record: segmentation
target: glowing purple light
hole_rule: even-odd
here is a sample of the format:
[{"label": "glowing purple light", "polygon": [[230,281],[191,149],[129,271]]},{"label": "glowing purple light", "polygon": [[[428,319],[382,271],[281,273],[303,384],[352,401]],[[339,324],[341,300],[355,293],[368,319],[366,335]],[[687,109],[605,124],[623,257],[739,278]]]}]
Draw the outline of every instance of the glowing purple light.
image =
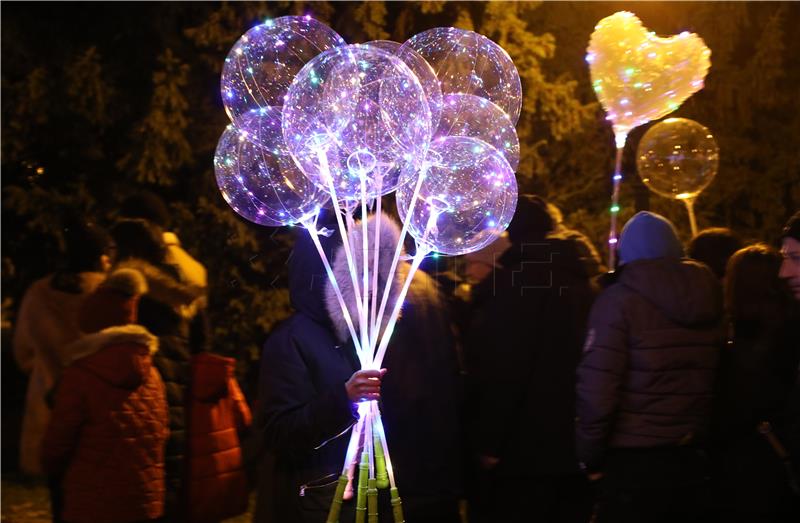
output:
[{"label": "glowing purple light", "polygon": [[[298,71],[317,54],[331,48],[345,45],[344,40],[330,28],[310,18],[294,16],[288,16],[266,21],[262,25],[252,28],[235,43],[225,60],[221,78],[221,92],[237,92],[241,95],[234,97],[222,96],[226,111],[232,120],[258,107],[280,106],[291,83]],[[298,44],[292,44],[296,39]]]},{"label": "glowing purple light", "polygon": [[507,52],[494,42],[484,36],[474,32],[451,27],[430,29],[414,36],[403,44],[403,48],[410,47],[420,54],[431,66],[439,79],[443,95],[458,93],[475,95],[493,102],[507,114],[515,125],[521,112],[522,92],[519,74]]},{"label": "glowing purple light", "polygon": [[[431,154],[441,159],[428,168],[420,186],[413,212],[408,214],[414,195],[414,183],[402,184],[397,191],[397,206],[401,219],[409,226],[409,231],[416,240],[441,253],[453,255],[463,254],[481,249],[493,241],[503,231],[497,229],[497,224],[507,224],[513,216],[517,200],[517,185],[514,173],[502,153],[490,145],[477,139],[468,137],[448,137],[431,144]],[[424,231],[432,212],[442,212],[435,221],[436,228],[425,237]],[[493,220],[485,220],[490,214]]]}]

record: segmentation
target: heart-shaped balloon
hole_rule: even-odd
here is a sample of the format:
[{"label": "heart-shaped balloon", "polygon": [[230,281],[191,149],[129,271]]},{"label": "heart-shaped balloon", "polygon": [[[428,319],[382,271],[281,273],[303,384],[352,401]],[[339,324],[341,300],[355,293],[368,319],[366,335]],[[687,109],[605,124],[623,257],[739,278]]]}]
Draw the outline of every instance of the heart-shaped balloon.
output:
[{"label": "heart-shaped balloon", "polygon": [[659,119],[674,111],[688,98],[703,87],[705,77],[710,66],[710,50],[699,36],[693,33],[685,32],[666,38],[659,37],[645,28],[635,14],[622,10],[603,19],[597,24],[591,37],[586,57],[589,66],[594,89],[613,126],[615,134],[623,139],[630,130],[649,121]]}]

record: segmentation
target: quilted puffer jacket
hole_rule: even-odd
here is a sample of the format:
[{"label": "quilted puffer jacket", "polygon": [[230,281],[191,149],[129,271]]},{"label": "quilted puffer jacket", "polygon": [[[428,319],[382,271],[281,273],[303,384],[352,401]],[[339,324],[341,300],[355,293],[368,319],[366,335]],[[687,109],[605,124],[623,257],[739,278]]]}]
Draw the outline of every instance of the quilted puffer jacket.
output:
[{"label": "quilted puffer jacket", "polygon": [[702,440],[708,431],[712,404],[712,391],[723,337],[721,291],[718,281],[706,266],[689,260],[658,258],[632,262],[624,266],[618,280],[601,294],[592,307],[587,338],[578,371],[577,396],[577,458],[591,468],[597,468],[605,450],[609,448],[642,448],[679,445]]},{"label": "quilted puffer jacket", "polygon": [[123,523],[157,518],[162,515],[164,502],[164,447],[168,432],[167,407],[163,383],[152,363],[152,355],[157,349],[157,339],[141,326],[128,325],[108,328],[80,338],[69,351],[77,358],[64,372],[56,394],[54,410],[43,442],[42,459],[45,470],[51,475],[62,477],[64,500],[62,519],[74,523]]},{"label": "quilted puffer jacket", "polygon": [[189,410],[189,474],[188,483],[190,520],[194,523],[219,521],[243,513],[247,509],[248,493],[247,477],[244,469],[238,431],[250,426],[252,420],[250,410],[234,376],[235,360],[207,353],[194,355],[191,362],[192,374]]}]

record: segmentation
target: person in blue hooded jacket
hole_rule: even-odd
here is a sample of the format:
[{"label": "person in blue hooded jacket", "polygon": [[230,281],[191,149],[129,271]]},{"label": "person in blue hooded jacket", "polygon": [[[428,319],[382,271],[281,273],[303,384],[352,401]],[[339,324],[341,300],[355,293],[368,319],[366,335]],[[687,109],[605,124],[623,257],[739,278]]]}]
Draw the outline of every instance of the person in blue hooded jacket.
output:
[{"label": "person in blue hooded jacket", "polygon": [[600,480],[599,522],[633,523],[702,521],[703,491],[708,470],[702,447],[709,431],[714,383],[723,336],[721,287],[716,277],[706,265],[683,258],[683,249],[672,223],[659,215],[640,211],[624,226],[619,243],[620,266],[615,282],[602,292],[592,307],[583,355],[578,368],[576,444],[577,454],[592,479]]}]

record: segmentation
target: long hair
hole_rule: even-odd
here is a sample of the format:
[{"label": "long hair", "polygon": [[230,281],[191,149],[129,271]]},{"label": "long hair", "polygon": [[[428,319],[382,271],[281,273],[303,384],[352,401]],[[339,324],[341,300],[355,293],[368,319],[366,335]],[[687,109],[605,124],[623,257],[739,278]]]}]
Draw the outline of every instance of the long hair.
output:
[{"label": "long hair", "polygon": [[728,316],[734,324],[749,324],[758,329],[778,324],[783,320],[791,304],[791,297],[785,284],[778,275],[782,259],[780,255],[775,249],[764,243],[759,243],[737,250],[729,259],[726,270],[725,305]]}]

